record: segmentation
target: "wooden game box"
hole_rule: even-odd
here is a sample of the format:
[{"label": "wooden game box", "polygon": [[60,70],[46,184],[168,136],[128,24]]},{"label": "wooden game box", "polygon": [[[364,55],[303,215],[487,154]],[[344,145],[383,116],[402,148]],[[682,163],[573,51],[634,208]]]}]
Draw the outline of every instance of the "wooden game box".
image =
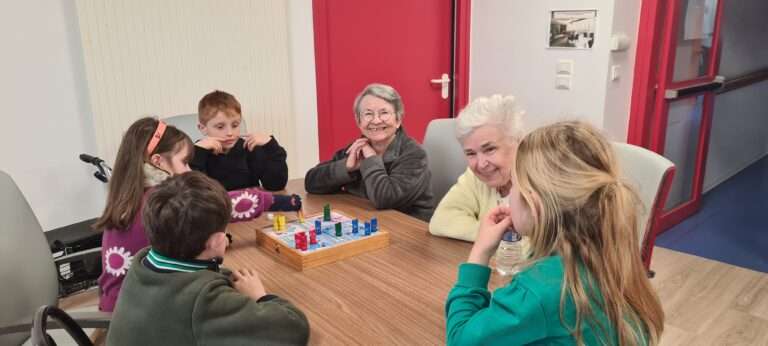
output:
[{"label": "wooden game box", "polygon": [[[286,230],[277,233],[273,226],[256,229],[257,241],[258,246],[264,249],[267,253],[300,271],[310,268],[334,262],[366,252],[387,247],[390,241],[390,234],[385,227],[379,225],[378,231],[367,236],[363,236],[363,226],[364,220],[359,220],[359,236],[353,236],[346,234],[341,238],[333,239],[334,243],[324,247],[319,247],[305,251],[294,248],[290,239],[296,231],[306,230],[314,224],[315,219],[324,217],[321,212],[305,218],[305,222],[301,224],[298,220],[293,220],[286,223]],[[348,223],[353,218],[335,209],[332,213],[332,222]],[[323,233],[318,239],[318,244],[326,237],[331,237]]]}]

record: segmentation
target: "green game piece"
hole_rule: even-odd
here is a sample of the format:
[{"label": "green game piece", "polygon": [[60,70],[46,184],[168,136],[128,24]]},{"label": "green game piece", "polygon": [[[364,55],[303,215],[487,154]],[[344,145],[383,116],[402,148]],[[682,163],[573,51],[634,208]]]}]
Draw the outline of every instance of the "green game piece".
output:
[{"label": "green game piece", "polygon": [[335,233],[337,237],[341,237],[342,235],[342,226],[340,222],[339,222],[335,224]]},{"label": "green game piece", "polygon": [[329,203],[323,206],[323,220],[326,221],[331,221],[331,211]]}]

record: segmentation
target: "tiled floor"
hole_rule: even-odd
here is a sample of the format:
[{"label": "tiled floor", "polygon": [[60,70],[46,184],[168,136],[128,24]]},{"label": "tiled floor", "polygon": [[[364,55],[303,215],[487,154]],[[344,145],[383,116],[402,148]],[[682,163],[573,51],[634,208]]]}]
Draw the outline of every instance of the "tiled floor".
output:
[{"label": "tiled floor", "polygon": [[768,157],[765,157],[704,195],[701,211],[661,234],[656,240],[655,245],[763,272],[768,274]]}]

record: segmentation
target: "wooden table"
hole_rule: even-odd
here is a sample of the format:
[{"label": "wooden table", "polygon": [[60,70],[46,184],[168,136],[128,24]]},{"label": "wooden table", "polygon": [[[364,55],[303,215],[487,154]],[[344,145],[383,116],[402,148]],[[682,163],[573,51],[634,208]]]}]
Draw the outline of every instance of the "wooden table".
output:
[{"label": "wooden table", "polygon": [[380,225],[392,233],[389,247],[302,271],[298,271],[279,261],[257,247],[255,229],[271,224],[264,215],[258,219],[248,222],[230,224],[228,230],[234,235],[234,243],[226,255],[224,265],[233,269],[248,267],[258,271],[268,292],[273,293],[290,300],[307,314],[311,327],[310,344],[445,344],[444,301],[456,280],[457,266],[467,258],[471,243],[431,236],[426,223],[393,210],[375,210],[370,202],[348,194],[326,195],[307,195],[303,187],[303,179],[290,181],[286,189],[288,193],[295,193],[302,196],[306,216],[321,211],[324,203],[330,203],[332,208],[363,219],[377,217]]}]

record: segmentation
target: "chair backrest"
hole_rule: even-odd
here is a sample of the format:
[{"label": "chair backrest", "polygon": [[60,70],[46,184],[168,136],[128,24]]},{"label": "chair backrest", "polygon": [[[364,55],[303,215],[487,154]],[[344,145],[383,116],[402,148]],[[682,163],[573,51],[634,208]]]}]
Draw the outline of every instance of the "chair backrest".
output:
[{"label": "chair backrest", "polygon": [[633,186],[636,190],[642,203],[642,207],[638,214],[638,234],[644,261],[648,269],[650,263],[650,258],[658,229],[657,219],[662,211],[674,176],[674,164],[666,158],[645,148],[625,143],[613,142],[613,147],[622,170],[623,175]]},{"label": "chair backrest", "polygon": [[[10,176],[4,172],[0,171],[0,223],[0,239],[0,288],[0,326],[23,322],[31,322],[37,309],[43,305],[58,305],[58,280],[53,258],[47,241],[40,225],[26,199]],[[29,337],[29,332],[4,335],[0,335],[0,345],[18,345]]]},{"label": "chair backrest", "polygon": [[[193,143],[199,140],[203,137],[197,126],[198,124],[198,116],[197,112],[192,114],[184,114],[167,117],[162,119],[166,124],[171,125],[184,132],[189,136]],[[247,133],[246,121],[242,121],[240,125],[241,134]]]},{"label": "chair backrest", "polygon": [[185,133],[189,136],[193,143],[202,138],[202,135],[197,127],[198,121],[198,116],[195,112],[194,114],[187,114],[177,115],[169,117],[162,119],[166,124],[171,125],[175,127]]},{"label": "chair backrest", "polygon": [[467,164],[466,159],[461,146],[455,137],[456,120],[452,118],[450,119],[436,119],[431,121],[428,125],[424,139],[423,147],[427,154],[428,160],[428,165],[431,172],[431,185],[435,200],[439,202],[447,192],[456,182],[458,177],[466,170]]}]

